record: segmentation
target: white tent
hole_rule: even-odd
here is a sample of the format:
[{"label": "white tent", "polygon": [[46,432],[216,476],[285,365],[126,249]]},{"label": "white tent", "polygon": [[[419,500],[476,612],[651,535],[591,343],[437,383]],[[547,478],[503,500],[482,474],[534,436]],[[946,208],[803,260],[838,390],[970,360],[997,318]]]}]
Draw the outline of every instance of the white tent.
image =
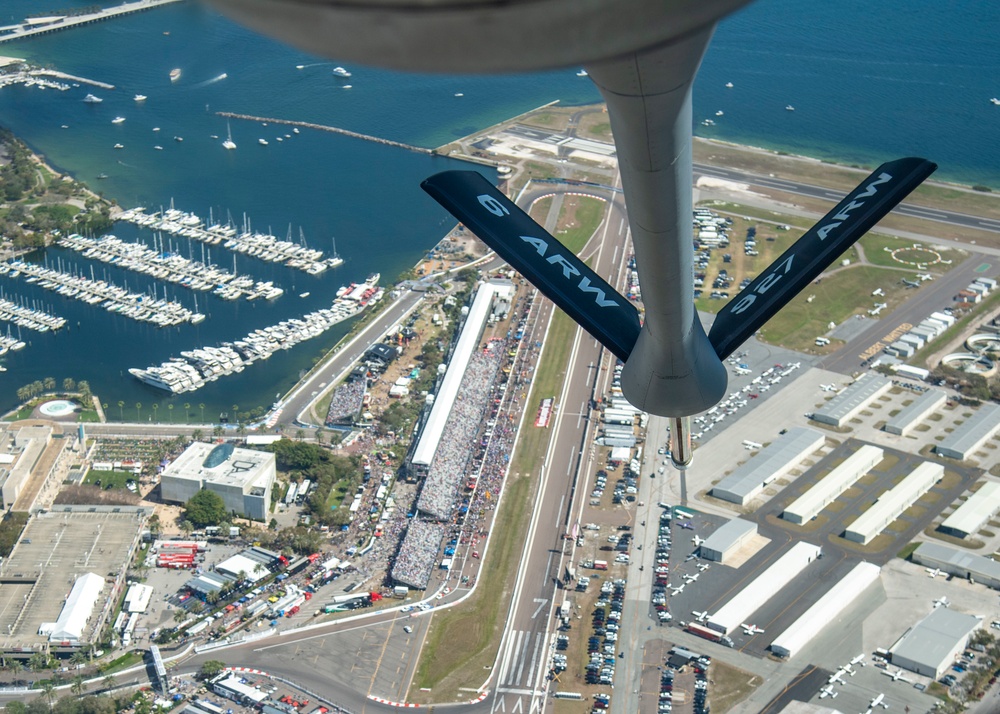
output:
[{"label": "white tent", "polygon": [[87,573],[76,580],[56,623],[49,637],[49,642],[68,642],[72,644],[79,644],[82,638],[84,630],[103,589],[105,581],[103,577],[93,573]]}]

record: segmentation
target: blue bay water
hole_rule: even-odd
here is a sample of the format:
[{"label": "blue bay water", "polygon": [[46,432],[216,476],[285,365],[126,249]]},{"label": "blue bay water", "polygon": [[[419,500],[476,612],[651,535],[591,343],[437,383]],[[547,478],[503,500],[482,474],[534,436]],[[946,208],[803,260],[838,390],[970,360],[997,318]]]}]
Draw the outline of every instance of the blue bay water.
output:
[{"label": "blue bay water", "polygon": [[[199,308],[210,316],[202,325],[156,330],[8,278],[0,279],[0,289],[36,300],[69,319],[71,329],[55,334],[24,334],[31,346],[4,358],[8,371],[0,375],[0,406],[14,405],[16,388],[42,377],[88,379],[114,418],[151,418],[180,420],[186,402],[192,419],[227,411],[269,404],[349,328],[349,323],[191,394],[172,397],[137,382],[126,369],[156,364],[186,349],[238,338],[252,330],[328,304],[336,287],[379,270],[387,280],[413,265],[454,223],[419,190],[419,181],[434,172],[466,165],[311,129],[277,143],[291,128],[231,120],[235,152],[220,147],[228,126],[217,110],[330,125],[431,148],[556,99],[571,105],[600,100],[592,84],[572,69],[527,76],[474,78],[410,75],[352,66],[354,76],[346,82],[330,75],[335,62],[311,57],[245,30],[197,4],[181,3],[109,22],[2,46],[0,52],[115,85],[115,91],[82,86],[63,93],[11,86],[0,92],[0,120],[51,162],[126,206],[167,206],[242,222],[245,213],[256,228],[298,238],[300,227],[312,247],[328,250],[333,236],[346,265],[317,277],[239,256],[236,268],[285,287],[287,295],[271,303],[227,302],[199,293]],[[995,140],[1000,111],[988,99],[999,94],[1000,53],[992,36],[996,11],[918,2],[905,6],[868,5],[852,0],[831,6],[765,0],[728,19],[719,29],[703,64],[695,91],[695,119],[715,118],[716,127],[695,126],[701,135],[855,163],[871,164],[896,155],[920,154],[939,162],[941,178],[1000,186],[1000,147]],[[0,20],[15,22],[34,10],[30,0],[8,0]],[[94,272],[149,289],[157,282],[94,264]],[[50,249],[47,254],[89,275],[91,264],[66,250]],[[169,285],[167,295],[193,308],[194,294]],[[117,235],[151,241],[150,233],[120,224]],[[217,247],[212,262],[232,268],[232,255]],[[98,105],[81,102],[88,90],[105,99]],[[168,80],[172,68],[183,70],[178,82]],[[136,92],[149,96],[143,104],[132,101]]]}]

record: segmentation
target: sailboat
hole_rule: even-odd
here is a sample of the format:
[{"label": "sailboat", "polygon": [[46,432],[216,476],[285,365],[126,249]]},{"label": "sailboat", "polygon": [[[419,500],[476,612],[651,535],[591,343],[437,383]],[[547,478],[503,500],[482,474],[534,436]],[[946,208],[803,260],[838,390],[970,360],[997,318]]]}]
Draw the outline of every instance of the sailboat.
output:
[{"label": "sailboat", "polygon": [[231,132],[229,123],[227,120],[227,139],[222,143],[223,147],[229,150],[235,149],[237,145],[233,141],[231,137]]},{"label": "sailboat", "polygon": [[337,252],[336,247],[335,237],[332,237],[333,251],[332,256],[327,261],[328,266],[332,268],[338,267],[338,266],[343,264],[344,260],[339,256]]}]

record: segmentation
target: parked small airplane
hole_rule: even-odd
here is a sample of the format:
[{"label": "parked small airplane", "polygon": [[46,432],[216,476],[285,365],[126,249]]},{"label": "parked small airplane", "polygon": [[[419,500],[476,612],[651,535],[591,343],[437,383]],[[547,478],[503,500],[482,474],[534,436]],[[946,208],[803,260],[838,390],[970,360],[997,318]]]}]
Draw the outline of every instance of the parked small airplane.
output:
[{"label": "parked small airplane", "polygon": [[949,607],[950,602],[945,595],[940,598],[934,600],[934,609],[939,608],[937,607],[942,606]]},{"label": "parked small airplane", "polygon": [[705,539],[704,539],[697,535],[695,535],[691,540],[696,546],[697,547],[704,543]]},{"label": "parked small airplane", "polygon": [[835,691],[830,685],[820,689],[820,700],[827,697],[836,698],[839,693]]},{"label": "parked small airplane", "polygon": [[885,709],[888,709],[889,705],[887,702],[884,702],[884,694],[880,693],[870,701],[869,705],[870,709],[880,705]]},{"label": "parked small airplane", "polygon": [[837,683],[844,684],[843,676],[847,671],[846,669],[840,668],[832,675],[828,679],[827,683],[831,685]]},{"label": "parked small airplane", "polygon": [[936,578],[938,575],[942,574],[942,570],[939,568],[930,569],[932,568],[925,568],[925,570],[928,574],[928,577],[932,578]]},{"label": "parked small airplane", "polygon": [[871,293],[872,296],[882,296],[885,294],[884,293],[883,289],[879,288],[878,288]]},{"label": "parked small airplane", "polygon": [[684,583],[676,587],[672,586],[669,588],[673,591],[671,597],[679,594],[683,592],[684,588],[686,587],[686,583]]},{"label": "parked small airplane", "polygon": [[753,636],[757,634],[763,634],[765,630],[756,626],[755,624],[742,623],[743,631],[745,635]]},{"label": "parked small airplane", "polygon": [[692,530],[694,529],[694,526],[688,521],[681,521],[683,522],[679,522],[679,524],[680,528]]},{"label": "parked small airplane", "polygon": [[836,385],[832,384],[821,384],[820,386],[821,390],[825,391],[830,392],[836,391],[837,389]]},{"label": "parked small airplane", "polygon": [[908,288],[916,288],[920,287],[921,281],[914,281],[908,280],[904,278],[902,281],[904,285]]},{"label": "parked small airplane", "polygon": [[705,622],[708,618],[708,611],[692,611],[692,614],[696,617],[698,622]]},{"label": "parked small airplane", "polygon": [[862,666],[866,666],[864,661],[865,657],[864,652],[855,657],[850,661],[850,665],[856,665],[860,663]]},{"label": "parked small airplane", "polygon": [[762,448],[762,444],[748,440],[744,440],[743,443],[744,448],[748,450],[753,450]]},{"label": "parked small airplane", "polygon": [[916,276],[921,282],[933,280],[933,277],[929,274],[923,273],[925,274],[917,274]]},{"label": "parked small airplane", "polygon": [[700,564],[696,567],[703,572],[707,570],[711,567],[710,564],[706,563],[704,564]]},{"label": "parked small airplane", "polygon": [[688,584],[698,581],[696,580],[700,577],[700,573],[696,573],[694,574],[690,574],[683,576],[686,583]]},{"label": "parked small airplane", "polygon": [[906,677],[901,669],[898,669],[894,672],[890,672],[887,670],[881,670],[882,674],[891,677],[891,680],[894,681],[900,680],[906,682],[911,682],[912,680]]}]

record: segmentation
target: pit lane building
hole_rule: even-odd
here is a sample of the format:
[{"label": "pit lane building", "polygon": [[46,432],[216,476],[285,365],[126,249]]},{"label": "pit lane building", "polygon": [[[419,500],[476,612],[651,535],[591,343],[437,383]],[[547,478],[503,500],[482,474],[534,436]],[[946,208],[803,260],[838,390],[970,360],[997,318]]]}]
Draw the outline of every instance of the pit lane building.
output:
[{"label": "pit lane building", "polygon": [[866,373],[840,393],[815,412],[812,417],[816,421],[838,427],[843,426],[875,399],[888,391],[892,385],[891,380],[875,373]]},{"label": "pit lane building", "polygon": [[935,448],[935,452],[942,456],[959,460],[966,460],[975,452],[1000,429],[1000,405],[983,403],[976,411],[972,417],[959,426],[940,443]]},{"label": "pit lane building", "polygon": [[193,442],[161,475],[161,494],[164,501],[184,503],[201,490],[206,489],[218,494],[222,498],[227,511],[258,521],[265,521],[270,510],[271,492],[276,476],[276,461],[273,453],[237,448],[229,442],[217,445],[201,442]]},{"label": "pit lane building", "polygon": [[724,563],[728,557],[738,550],[745,543],[757,534],[757,524],[737,518],[727,522],[708,537],[700,546],[701,557],[712,561]]},{"label": "pit lane building", "polygon": [[1000,508],[1000,482],[987,481],[949,516],[941,524],[938,529],[942,532],[960,538],[965,538],[979,530]]},{"label": "pit lane building", "polygon": [[939,569],[943,572],[980,583],[996,589],[1000,589],[1000,563],[990,558],[950,547],[934,542],[923,542],[914,552],[912,557],[914,562],[926,567]]},{"label": "pit lane building", "polygon": [[928,390],[917,398],[888,421],[883,428],[888,433],[902,436],[906,436],[918,425],[947,401],[947,394],[938,390]]},{"label": "pit lane building", "polygon": [[884,453],[882,449],[866,443],[787,507],[782,514],[783,519],[799,525],[807,523],[882,460]]},{"label": "pit lane building", "polygon": [[711,491],[712,496],[741,505],[745,505],[756,496],[771,482],[785,475],[810,454],[822,447],[826,441],[824,435],[813,429],[802,427],[795,427],[790,429],[719,482]]},{"label": "pit lane building", "polygon": [[882,494],[871,508],[865,512],[846,528],[844,535],[846,539],[866,545],[942,478],[944,470],[942,465],[934,462],[923,462],[897,485]]},{"label": "pit lane building", "polygon": [[846,576],[839,581],[790,626],[773,641],[769,648],[778,656],[788,658],[793,657],[826,627],[834,622],[871,585],[879,580],[881,570],[879,566],[869,563],[863,562],[857,564]]},{"label": "pit lane building", "polygon": [[904,634],[890,649],[891,662],[898,667],[937,679],[951,666],[957,656],[965,647],[971,635],[981,626],[982,618],[977,616],[962,614],[947,607],[938,607]]}]

